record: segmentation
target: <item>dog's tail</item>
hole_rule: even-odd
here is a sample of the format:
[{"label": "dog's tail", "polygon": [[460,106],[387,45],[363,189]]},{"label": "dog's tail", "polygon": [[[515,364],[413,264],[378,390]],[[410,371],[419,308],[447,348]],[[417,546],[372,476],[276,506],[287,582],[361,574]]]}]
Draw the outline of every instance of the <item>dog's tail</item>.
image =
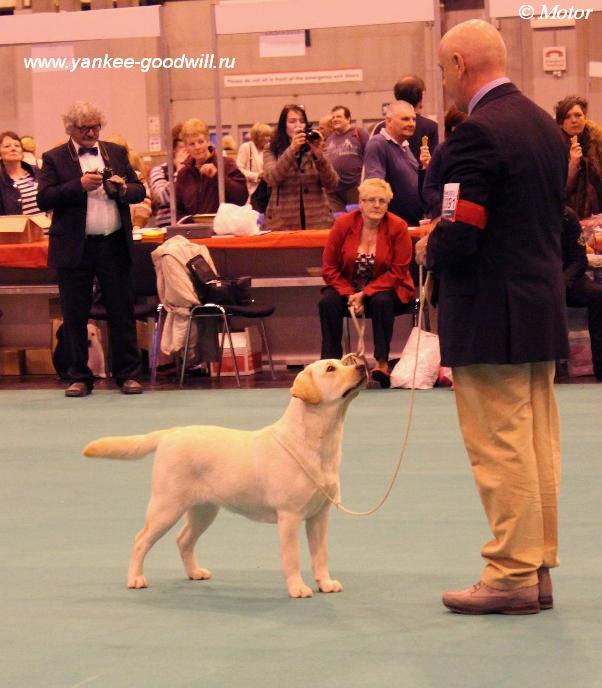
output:
[{"label": "dog's tail", "polygon": [[102,437],[88,444],[84,449],[83,453],[86,457],[120,459],[121,460],[137,460],[156,450],[160,439],[166,434],[172,431],[172,429],[166,429],[153,432],[144,435],[122,436],[112,436]]}]

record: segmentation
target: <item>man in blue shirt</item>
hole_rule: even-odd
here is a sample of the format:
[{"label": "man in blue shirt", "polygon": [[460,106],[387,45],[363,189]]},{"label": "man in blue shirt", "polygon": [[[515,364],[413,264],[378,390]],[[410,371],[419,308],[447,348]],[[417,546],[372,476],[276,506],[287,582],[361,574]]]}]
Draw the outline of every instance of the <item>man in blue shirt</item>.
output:
[{"label": "man in blue shirt", "polygon": [[416,159],[409,146],[409,138],[414,134],[416,126],[416,116],[413,106],[404,101],[397,101],[387,106],[384,128],[367,143],[364,159],[364,178],[378,178],[386,180],[391,186],[394,195],[388,209],[403,219],[410,225],[417,225],[423,216],[423,204],[420,193],[425,171],[430,161],[430,153],[427,145],[420,148],[420,160]]}]

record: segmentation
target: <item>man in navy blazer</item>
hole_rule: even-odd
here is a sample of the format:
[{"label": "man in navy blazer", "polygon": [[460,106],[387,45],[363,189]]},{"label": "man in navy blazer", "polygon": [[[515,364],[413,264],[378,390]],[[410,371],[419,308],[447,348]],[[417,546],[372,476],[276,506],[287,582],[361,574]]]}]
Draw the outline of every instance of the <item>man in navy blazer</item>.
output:
[{"label": "man in navy blazer", "polygon": [[[112,372],[123,394],[138,394],[144,391],[138,380],[140,369],[140,356],[137,344],[130,270],[131,262],[132,227],[129,205],[142,201],[146,192],[129,163],[126,149],[116,144],[99,141],[100,130],[105,123],[104,115],[95,105],[77,100],[63,117],[69,141],[44,154],[38,193],[39,209],[54,211],[49,236],[49,266],[57,269],[60,302],[64,321],[64,334],[71,361],[69,375],[72,382],[64,393],[70,397],[84,397],[93,390],[93,376],[87,364],[88,354],[87,322],[90,314],[94,277],[98,279],[109,322]],[[110,183],[103,180],[103,170]]]},{"label": "man in navy blazer", "polygon": [[560,471],[559,420],[553,385],[556,359],[568,356],[561,246],[562,214],[567,165],[566,147],[552,118],[521,93],[505,76],[506,48],[496,28],[482,21],[472,20],[455,26],[442,39],[439,52],[446,91],[457,107],[470,115],[448,140],[442,157],[444,189],[442,218],[430,235],[417,243],[417,259],[440,277],[439,328],[443,365],[452,366],[459,421],[477,485],[493,537],[481,550],[486,563],[479,582],[470,589],[444,593],[443,602],[452,612],[530,614],[553,606],[549,569],[558,565],[557,511]]}]

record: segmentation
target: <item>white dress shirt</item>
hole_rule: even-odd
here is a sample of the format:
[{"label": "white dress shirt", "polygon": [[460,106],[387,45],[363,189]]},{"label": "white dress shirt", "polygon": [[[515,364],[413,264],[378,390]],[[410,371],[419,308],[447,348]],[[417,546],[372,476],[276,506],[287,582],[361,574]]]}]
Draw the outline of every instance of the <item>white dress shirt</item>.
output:
[{"label": "white dress shirt", "polygon": [[[108,198],[102,185],[98,189],[88,192],[86,223],[85,231],[86,235],[109,235],[121,228],[121,220],[116,202]],[[104,161],[99,150],[97,156],[87,153],[77,156],[83,173],[90,172],[102,172],[105,166]],[[81,147],[72,140],[76,153]],[[98,149],[98,144],[92,147]]]}]

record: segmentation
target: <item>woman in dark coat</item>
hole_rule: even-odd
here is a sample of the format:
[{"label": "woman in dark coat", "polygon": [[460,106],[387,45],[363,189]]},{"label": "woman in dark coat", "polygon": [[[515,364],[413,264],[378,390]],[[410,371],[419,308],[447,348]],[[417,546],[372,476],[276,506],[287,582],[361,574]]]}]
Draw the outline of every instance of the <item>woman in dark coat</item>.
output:
[{"label": "woman in dark coat", "polygon": [[602,212],[602,128],[587,118],[588,102],[579,96],[569,96],[555,104],[556,122],[560,125],[567,142],[568,152],[567,205],[575,211],[580,219]]},{"label": "woman in dark coat", "polygon": [[38,187],[38,179],[39,173],[38,168],[23,162],[23,149],[18,135],[10,130],[0,134],[0,215],[10,215],[35,214],[40,212],[36,199]]}]

